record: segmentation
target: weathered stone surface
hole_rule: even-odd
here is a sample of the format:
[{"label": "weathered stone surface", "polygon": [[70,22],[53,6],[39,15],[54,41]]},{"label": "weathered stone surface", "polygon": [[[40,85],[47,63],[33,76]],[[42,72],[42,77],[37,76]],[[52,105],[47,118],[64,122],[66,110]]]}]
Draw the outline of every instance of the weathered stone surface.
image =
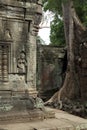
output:
[{"label": "weathered stone surface", "polygon": [[53,93],[55,93],[62,85],[64,79],[63,64],[66,66],[63,62],[64,62],[64,60],[66,60],[67,63],[67,59],[65,59],[64,59],[65,53],[64,48],[62,47],[60,48],[56,46],[44,45],[38,45],[37,52],[37,87],[40,92],[40,94],[39,92],[40,96],[44,99],[47,98],[47,99],[51,97]]},{"label": "weathered stone surface", "polygon": [[[3,121],[7,122],[14,121],[15,123],[16,119],[18,121],[30,120],[28,121],[39,119],[37,120],[44,118],[43,113],[43,112],[38,110],[34,111],[35,108],[36,110],[35,103],[35,98],[37,97],[36,84],[36,38],[38,31],[39,27],[38,27],[41,20],[42,10],[42,5],[41,1],[35,0],[0,0],[0,122],[4,122]],[[30,114],[29,110],[31,110]]]},{"label": "weathered stone surface", "polygon": [[38,27],[41,19],[42,9],[42,5],[40,1],[36,0],[24,1],[26,0],[1,0],[0,3],[0,90],[3,91],[9,90],[10,91],[17,91],[21,92],[20,91],[30,90],[30,94],[31,94],[36,91],[36,36],[38,31]]},{"label": "weathered stone surface", "polygon": [[[84,45],[81,46],[79,51],[81,60],[79,64],[78,63],[78,68],[80,80],[80,85],[81,89],[80,87],[81,91],[81,97],[83,101],[87,101],[87,46]],[[86,45],[87,45],[87,43],[85,43]]]}]

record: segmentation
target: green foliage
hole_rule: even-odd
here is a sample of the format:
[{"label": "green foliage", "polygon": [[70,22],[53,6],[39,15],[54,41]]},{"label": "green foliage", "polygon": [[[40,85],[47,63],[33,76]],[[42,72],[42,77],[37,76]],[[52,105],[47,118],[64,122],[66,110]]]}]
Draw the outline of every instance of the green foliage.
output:
[{"label": "green foliage", "polygon": [[74,6],[79,17],[82,23],[86,26],[87,26],[87,1],[85,0],[74,0]]},{"label": "green foliage", "polygon": [[44,11],[48,11],[46,10],[52,11],[55,15],[55,13],[59,14],[62,14],[62,9],[60,5],[61,5],[61,1],[63,0],[42,0],[44,7]]},{"label": "green foliage", "polygon": [[55,16],[54,19],[51,24],[51,31],[50,35],[51,45],[53,45],[64,46],[65,44],[64,30],[64,27],[62,19],[59,19],[59,18]]},{"label": "green foliage", "polygon": [[51,28],[50,37],[51,45],[53,45],[64,46],[65,44],[64,29],[64,27],[63,22],[61,18],[62,18],[62,7],[61,6],[62,0],[43,0],[44,10],[47,11],[48,10],[53,12],[54,14],[54,18],[52,22],[51,23]]},{"label": "green foliage", "polygon": [[[44,10],[46,11],[48,10],[53,12],[54,14],[54,18],[52,22],[51,23],[51,31],[50,36],[51,44],[60,46],[65,45],[64,31],[64,27],[62,19],[62,2],[67,2],[67,0],[43,0]],[[82,23],[86,26],[87,26],[87,0],[73,0],[74,4],[74,6],[79,17]]]}]

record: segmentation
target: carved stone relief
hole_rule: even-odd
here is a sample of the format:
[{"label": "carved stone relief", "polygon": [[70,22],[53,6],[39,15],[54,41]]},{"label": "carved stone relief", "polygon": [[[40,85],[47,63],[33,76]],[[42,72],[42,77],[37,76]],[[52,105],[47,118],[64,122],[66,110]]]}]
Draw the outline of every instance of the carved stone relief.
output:
[{"label": "carved stone relief", "polygon": [[[0,16],[1,20],[0,21],[0,44],[9,45],[9,52],[5,52],[3,48],[1,47],[0,51],[0,56],[2,60],[0,60],[0,80],[4,80],[8,82],[6,84],[0,87],[2,91],[3,90],[10,90],[14,91],[13,89],[17,90],[18,87],[18,91],[22,90],[22,85],[23,87],[25,82],[26,83],[31,94],[33,94],[33,90],[32,92],[30,88],[33,88],[34,91],[36,91],[36,36],[39,28],[39,24],[41,19],[42,11],[42,6],[39,2],[42,0],[3,0],[1,1]],[[10,81],[12,77],[12,75],[14,80]],[[4,40],[7,43],[5,44],[4,44]],[[20,79],[16,79],[17,76]],[[27,88],[23,88],[24,91]],[[2,50],[3,50],[3,54],[2,55]],[[7,59],[6,57],[7,55]],[[23,84],[22,82],[23,80]]]},{"label": "carved stone relief", "polygon": [[20,74],[25,73],[26,73],[27,65],[26,55],[24,51],[21,51],[18,59],[17,60],[17,65],[18,73],[22,73]]},{"label": "carved stone relief", "polygon": [[0,82],[4,82],[8,81],[8,60],[9,56],[8,58],[9,46],[7,45],[0,45]]}]

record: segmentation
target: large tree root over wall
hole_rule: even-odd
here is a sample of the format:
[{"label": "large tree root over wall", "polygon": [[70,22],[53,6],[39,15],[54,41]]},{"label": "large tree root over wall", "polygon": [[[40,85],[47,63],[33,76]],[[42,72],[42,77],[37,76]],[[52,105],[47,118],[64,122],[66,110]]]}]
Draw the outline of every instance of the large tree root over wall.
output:
[{"label": "large tree root over wall", "polygon": [[[84,33],[85,31],[86,33],[86,28],[83,26],[78,17],[73,6],[73,2],[71,0],[67,0],[67,3],[63,3],[62,6],[63,12],[64,26],[65,34],[67,49],[67,56],[68,62],[66,74],[64,83],[60,90],[54,94],[51,98],[51,99],[46,102],[45,101],[45,105],[53,102],[54,104],[55,102],[59,104],[59,108],[61,109],[63,105],[63,101],[67,100],[65,101],[67,102],[69,100],[74,100],[78,99],[77,100],[81,98],[80,82],[79,79],[79,73],[80,72],[76,71],[76,62],[74,61],[78,60],[78,62],[81,62],[81,58],[79,61],[79,56],[77,55],[76,57],[75,52],[77,52],[81,42],[83,41]],[[75,45],[76,43],[77,45]],[[77,48],[75,47],[77,46]]]}]

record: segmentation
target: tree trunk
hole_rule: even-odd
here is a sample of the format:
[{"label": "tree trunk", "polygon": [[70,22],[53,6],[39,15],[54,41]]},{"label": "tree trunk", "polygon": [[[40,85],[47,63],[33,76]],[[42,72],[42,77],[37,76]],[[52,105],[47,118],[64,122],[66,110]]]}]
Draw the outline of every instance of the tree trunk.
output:
[{"label": "tree trunk", "polygon": [[63,3],[62,6],[63,12],[64,26],[65,36],[67,48],[67,56],[68,62],[66,74],[65,80],[63,85],[61,89],[53,95],[53,96],[50,100],[45,103],[47,104],[49,102],[53,102],[57,101],[59,102],[61,107],[62,107],[61,101],[65,100],[66,99],[73,99],[71,100],[75,99],[80,98],[80,87],[78,73],[76,72],[75,61],[75,33],[76,35],[75,30],[75,26],[77,26],[77,30],[80,30],[76,32],[78,32],[78,37],[80,37],[81,33],[85,31],[85,28],[81,23],[77,15],[76,14],[75,10],[73,6],[73,2],[71,0],[67,0],[67,3]]}]

